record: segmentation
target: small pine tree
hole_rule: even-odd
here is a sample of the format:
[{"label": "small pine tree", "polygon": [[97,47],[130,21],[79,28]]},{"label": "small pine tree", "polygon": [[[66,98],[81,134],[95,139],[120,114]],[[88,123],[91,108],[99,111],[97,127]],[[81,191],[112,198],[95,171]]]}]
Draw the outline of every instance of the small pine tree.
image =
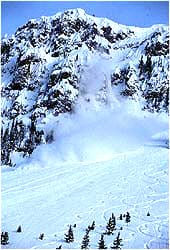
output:
[{"label": "small pine tree", "polygon": [[40,240],[43,240],[44,236],[44,233],[41,233],[39,237]]},{"label": "small pine tree", "polygon": [[6,233],[2,232],[1,235],[1,244],[3,245],[7,245],[9,242],[9,237],[8,232],[4,232]]},{"label": "small pine tree", "polygon": [[89,247],[89,231],[87,228],[86,233],[83,238],[82,242],[81,249],[88,249]]},{"label": "small pine tree", "polygon": [[119,219],[122,220],[123,220],[123,217],[121,213]]},{"label": "small pine tree", "polygon": [[73,231],[71,225],[70,226],[67,234],[65,234],[65,239],[67,243],[74,242],[74,238]]},{"label": "small pine tree", "polygon": [[129,212],[126,213],[125,222],[127,223],[131,222],[130,221],[131,216],[130,216]]},{"label": "small pine tree", "polygon": [[98,249],[107,249],[107,247],[105,245],[104,239],[104,235],[102,233],[101,238],[99,241],[98,245],[99,245]]},{"label": "small pine tree", "polygon": [[121,245],[122,239],[120,237],[120,232],[119,232],[116,238],[113,243],[113,246],[109,247],[112,249],[121,249],[122,243]]},{"label": "small pine tree", "polygon": [[148,211],[147,216],[150,216],[150,213]]},{"label": "small pine tree", "polygon": [[112,234],[115,228],[116,223],[115,225],[115,219],[110,217],[109,220],[109,221],[106,227],[107,231],[106,229],[106,234],[110,235],[111,234]]},{"label": "small pine tree", "polygon": [[19,233],[23,230],[21,230],[21,226],[19,226],[17,230],[17,233]]}]

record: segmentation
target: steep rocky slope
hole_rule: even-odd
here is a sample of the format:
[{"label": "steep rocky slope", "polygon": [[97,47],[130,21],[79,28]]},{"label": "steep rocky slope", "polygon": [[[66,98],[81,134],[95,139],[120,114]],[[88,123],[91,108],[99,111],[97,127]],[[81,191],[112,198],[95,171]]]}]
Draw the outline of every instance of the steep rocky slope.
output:
[{"label": "steep rocky slope", "polygon": [[[127,98],[132,99],[139,103],[142,109],[146,109],[152,112],[168,112],[169,97],[168,80],[169,63],[168,65],[169,47],[168,27],[163,25],[156,25],[149,28],[143,28],[129,27],[115,23],[105,18],[99,18],[87,15],[82,9],[75,9],[59,13],[51,17],[42,17],[38,20],[31,20],[21,27],[19,27],[13,36],[9,38],[2,38],[1,47],[2,83],[1,93],[2,99],[2,129],[1,133],[2,145],[2,164],[11,166],[15,164],[14,155],[19,155],[25,157],[31,155],[35,148],[42,143],[51,143],[53,140],[53,129],[46,129],[48,123],[51,118],[58,120],[61,114],[68,112],[74,112],[76,105],[79,105],[79,98],[82,97],[86,102],[90,102],[89,92],[96,101],[105,105],[108,102],[112,102],[112,97],[111,93],[117,93],[122,98]],[[99,85],[92,94],[91,90],[93,82],[87,84],[87,79],[90,79],[93,74],[101,75]],[[103,63],[104,67],[92,67],[94,58]]]}]

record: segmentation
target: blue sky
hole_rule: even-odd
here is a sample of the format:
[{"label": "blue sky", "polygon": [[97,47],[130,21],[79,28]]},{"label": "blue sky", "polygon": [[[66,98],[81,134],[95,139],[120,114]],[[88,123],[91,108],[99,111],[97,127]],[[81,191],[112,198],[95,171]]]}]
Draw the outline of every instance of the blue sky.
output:
[{"label": "blue sky", "polygon": [[108,1],[110,2],[104,1],[52,1],[1,1],[1,31],[3,36],[6,33],[10,35],[14,33],[18,27],[26,23],[29,19],[42,17],[42,15],[49,16],[61,11],[72,8],[82,8],[89,14],[94,14],[99,17],[106,17],[116,22],[127,25],[132,25],[142,27],[148,27],[154,24],[168,24],[169,18],[169,6],[168,1]]}]

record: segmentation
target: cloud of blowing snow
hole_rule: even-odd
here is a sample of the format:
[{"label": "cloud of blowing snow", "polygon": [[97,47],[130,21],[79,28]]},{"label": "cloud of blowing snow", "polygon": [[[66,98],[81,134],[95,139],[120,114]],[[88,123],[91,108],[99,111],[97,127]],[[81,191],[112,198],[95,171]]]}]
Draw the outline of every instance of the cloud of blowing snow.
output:
[{"label": "cloud of blowing snow", "polygon": [[[102,87],[107,76],[109,80],[111,67],[105,59],[99,61],[96,56],[91,63],[82,77],[82,85],[86,88],[87,92],[92,97],[90,102],[85,102],[83,98],[80,98],[76,106],[74,114],[66,114],[61,116],[57,124],[53,118],[46,126],[47,131],[53,129],[55,133],[55,140],[52,144],[42,145],[36,149],[33,154],[33,158],[38,158],[43,161],[52,163],[59,162],[98,161],[108,159],[112,157],[116,154],[135,150],[144,144],[148,143],[151,139],[153,135],[168,128],[167,118],[165,114],[159,115],[150,113],[146,111],[141,111],[140,104],[134,101],[120,98],[120,96],[111,90],[112,105],[105,105],[101,106],[98,102],[94,101],[95,93]],[[103,73],[103,68],[107,68],[105,73]],[[99,72],[97,76],[95,72]]]},{"label": "cloud of blowing snow", "polygon": [[63,116],[56,127],[55,134],[55,141],[51,144],[41,146],[36,150],[34,155],[45,162],[67,162],[90,161],[97,161],[110,159],[116,154],[137,150],[140,146],[149,142],[154,134],[164,130],[168,129],[166,119],[164,120],[164,115],[160,116],[137,110],[135,114],[133,107],[127,102],[125,107],[120,107],[116,110],[112,110],[108,107],[104,107],[97,111],[93,109],[86,110],[83,104],[74,114]]}]

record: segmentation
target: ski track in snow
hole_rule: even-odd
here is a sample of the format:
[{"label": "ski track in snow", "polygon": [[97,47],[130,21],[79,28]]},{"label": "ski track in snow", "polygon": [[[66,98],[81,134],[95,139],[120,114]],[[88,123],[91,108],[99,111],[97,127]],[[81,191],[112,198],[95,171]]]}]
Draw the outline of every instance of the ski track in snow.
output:
[{"label": "ski track in snow", "polygon": [[[105,236],[106,245],[109,247],[119,231],[123,240],[123,248],[168,248],[168,150],[164,148],[148,147],[144,146],[135,151],[113,155],[113,158],[100,162],[87,162],[67,163],[59,165],[54,163],[54,166],[40,166],[35,168],[31,165],[23,168],[18,168],[14,171],[9,171],[2,172],[2,231],[8,231],[10,236],[10,244],[1,248],[30,248],[35,249],[46,248],[55,248],[60,245],[64,248],[80,248],[83,236],[87,227],[94,219],[96,223],[96,229],[90,233],[91,248],[97,248],[100,234],[105,231],[105,227],[112,213],[118,216],[129,211],[131,216],[131,221],[128,225],[123,221],[117,219],[116,230],[113,236]],[[69,225],[74,223],[78,224],[74,230],[75,238],[75,242],[70,244],[64,243],[64,233],[66,233]],[[23,230],[19,235],[15,231],[20,223]],[[38,239],[40,233],[45,233],[45,237],[42,241]],[[146,216],[149,210],[151,216]],[[121,225],[124,230],[119,230]]]}]

